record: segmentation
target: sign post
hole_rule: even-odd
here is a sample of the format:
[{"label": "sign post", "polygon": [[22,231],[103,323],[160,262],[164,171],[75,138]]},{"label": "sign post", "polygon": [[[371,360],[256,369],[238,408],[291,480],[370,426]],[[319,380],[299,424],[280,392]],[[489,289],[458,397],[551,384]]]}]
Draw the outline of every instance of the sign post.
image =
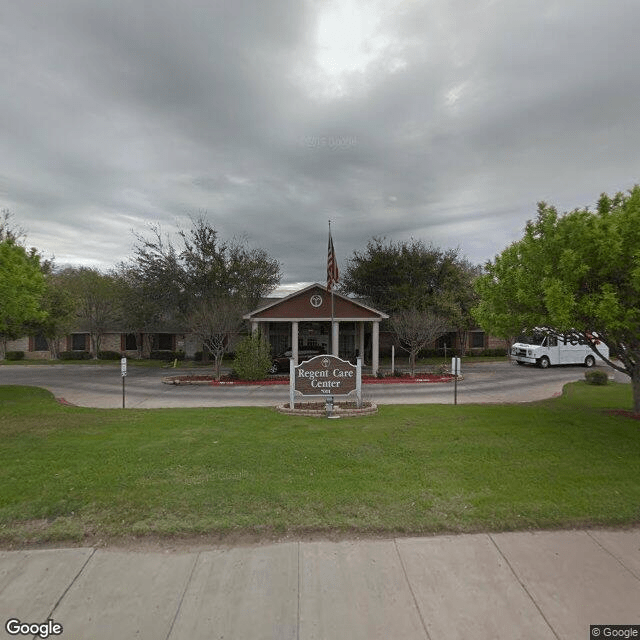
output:
[{"label": "sign post", "polygon": [[121,361],[121,365],[122,387],[122,408],[125,409],[125,381],[127,373],[127,358],[122,356]]},{"label": "sign post", "polygon": [[458,357],[453,357],[452,360],[451,371],[454,376],[454,404],[457,405],[457,385],[458,377],[461,372],[461,359]]}]

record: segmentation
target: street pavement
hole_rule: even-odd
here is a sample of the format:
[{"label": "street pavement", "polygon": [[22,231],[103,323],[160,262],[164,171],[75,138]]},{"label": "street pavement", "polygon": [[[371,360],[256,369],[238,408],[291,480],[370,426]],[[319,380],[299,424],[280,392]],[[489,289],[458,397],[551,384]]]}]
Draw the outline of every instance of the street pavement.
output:
[{"label": "street pavement", "polygon": [[[583,640],[600,637],[640,637],[640,527],[618,530],[586,530],[492,533],[414,538],[285,541],[269,544],[152,547],[144,551],[125,547],[0,550],[0,638],[62,638],[66,640],[202,640],[207,639],[272,640],[458,640]],[[558,394],[565,382],[583,377],[583,368],[563,368],[543,371],[501,364],[468,366],[459,385],[459,402],[526,402]],[[270,405],[287,400],[287,387],[175,387],[161,384],[161,372],[140,370],[128,377],[130,407]],[[0,367],[0,384],[30,384],[49,388],[57,396],[82,406],[121,407],[119,369],[98,367]],[[452,402],[452,384],[438,385],[367,385],[366,390],[378,402]],[[609,626],[590,636],[590,625],[636,625],[636,631]]]}]

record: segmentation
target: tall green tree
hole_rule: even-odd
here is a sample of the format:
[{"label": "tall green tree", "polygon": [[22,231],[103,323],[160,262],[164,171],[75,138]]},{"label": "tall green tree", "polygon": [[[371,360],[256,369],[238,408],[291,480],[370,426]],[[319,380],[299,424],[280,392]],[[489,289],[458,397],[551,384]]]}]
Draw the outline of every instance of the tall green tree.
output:
[{"label": "tall green tree", "polygon": [[8,340],[15,339],[24,335],[27,325],[42,321],[47,317],[42,305],[42,299],[45,288],[45,282],[39,255],[34,248],[28,251],[10,234],[5,233],[0,241],[0,359],[4,359],[6,352],[6,344]]},{"label": "tall green tree", "polygon": [[158,227],[154,227],[152,237],[138,236],[134,254],[129,264],[121,266],[120,273],[126,275],[134,290],[139,292],[138,318],[136,322],[140,326],[178,320],[202,341],[204,350],[214,356],[218,374],[223,353],[228,346],[231,335],[242,328],[242,314],[256,306],[260,299],[272,291],[279,283],[281,275],[279,262],[262,249],[250,247],[245,239],[222,240],[217,231],[204,217],[193,218],[190,229],[180,231],[178,243],[163,235]]},{"label": "tall green tree", "polygon": [[373,237],[368,243],[365,252],[355,251],[342,273],[340,288],[341,292],[355,295],[368,299],[372,305],[391,313],[404,309],[428,309],[449,314],[457,304],[462,314],[475,293],[471,282],[477,270],[454,249],[443,250],[419,240],[397,242],[389,241],[385,238]]},{"label": "tall green tree", "polygon": [[52,268],[44,268],[45,286],[41,302],[41,308],[45,313],[45,317],[37,322],[28,324],[26,328],[29,335],[41,334],[46,338],[51,357],[55,359],[59,357],[59,341],[76,327],[78,321],[74,299],[63,277]]},{"label": "tall green tree", "polygon": [[77,318],[82,328],[89,332],[91,345],[90,351],[94,359],[98,358],[102,340],[105,334],[120,324],[121,308],[121,297],[117,279],[114,274],[107,274],[93,268],[82,266],[78,267],[69,267],[59,272],[58,277],[61,284],[71,294]]},{"label": "tall green tree", "polygon": [[[417,330],[417,322],[421,313],[430,312],[424,323],[428,327],[433,323],[428,319],[434,316],[447,319],[449,328],[456,329],[460,337],[460,348],[464,349],[466,333],[475,323],[470,310],[478,300],[473,284],[480,270],[453,249],[444,250],[419,240],[395,242],[375,236],[368,242],[366,250],[362,252],[355,251],[342,273],[341,292],[366,298],[373,306],[386,310],[392,317],[391,324],[401,342],[405,345],[407,318],[412,318],[413,333]],[[405,327],[401,335],[397,332],[399,327]]]},{"label": "tall green tree", "polygon": [[497,336],[509,338],[537,327],[548,327],[558,332],[575,331],[598,353],[597,343],[593,336],[594,331],[617,356],[617,360],[607,359],[610,366],[630,376],[633,390],[634,413],[640,414],[640,187],[636,186],[626,194],[619,193],[612,197],[602,194],[594,211],[580,208],[560,216],[555,208],[543,202],[539,203],[536,219],[527,223],[523,238],[508,247],[485,266],[485,272],[476,282],[481,302],[472,310],[481,327]]}]

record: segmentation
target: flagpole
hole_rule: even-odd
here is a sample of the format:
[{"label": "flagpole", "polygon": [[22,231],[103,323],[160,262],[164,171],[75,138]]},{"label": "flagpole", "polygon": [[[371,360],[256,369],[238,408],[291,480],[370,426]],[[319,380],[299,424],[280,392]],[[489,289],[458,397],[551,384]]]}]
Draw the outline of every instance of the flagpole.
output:
[{"label": "flagpole", "polygon": [[[332,351],[333,354],[336,350],[333,344],[334,334],[334,322],[335,322],[334,318],[335,314],[334,301],[334,290],[333,281],[331,284],[331,329]],[[329,238],[331,242],[331,222],[329,218]]]},{"label": "flagpole", "polygon": [[339,278],[339,274],[331,232],[331,222],[329,219],[329,236],[328,245],[327,268],[327,290],[331,290],[331,323],[332,345],[332,353],[337,354],[339,346],[338,344],[339,340],[337,339],[333,341],[338,329],[337,324],[334,328],[335,320],[335,302],[333,289]]}]

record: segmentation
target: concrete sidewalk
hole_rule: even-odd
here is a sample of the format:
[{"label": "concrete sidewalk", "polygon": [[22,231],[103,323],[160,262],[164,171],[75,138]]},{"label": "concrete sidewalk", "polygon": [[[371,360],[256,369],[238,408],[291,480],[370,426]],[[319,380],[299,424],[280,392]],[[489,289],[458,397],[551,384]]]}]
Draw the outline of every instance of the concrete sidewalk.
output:
[{"label": "concrete sidewalk", "polygon": [[640,624],[640,528],[619,531],[603,530],[508,533],[336,542],[294,542],[182,552],[141,552],[85,548],[0,552],[0,617],[2,638],[26,637],[8,634],[4,625],[11,618],[27,623],[43,623],[50,619],[64,628],[58,637],[68,640],[199,640],[204,638],[298,640],[410,640],[589,639],[589,624]]}]

